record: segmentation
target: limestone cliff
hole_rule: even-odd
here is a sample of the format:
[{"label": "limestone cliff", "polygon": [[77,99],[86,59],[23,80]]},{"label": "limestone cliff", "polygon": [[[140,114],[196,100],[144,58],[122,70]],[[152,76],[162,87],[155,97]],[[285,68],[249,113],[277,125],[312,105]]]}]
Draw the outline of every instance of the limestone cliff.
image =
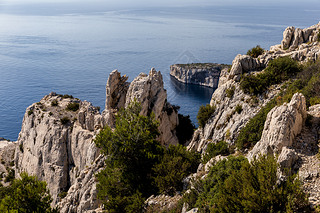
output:
[{"label": "limestone cliff", "polygon": [[226,65],[210,63],[204,63],[202,64],[175,64],[170,66],[170,75],[179,81],[185,83],[190,84],[194,84],[216,88],[218,85],[219,77],[222,70],[228,70],[230,66]]},{"label": "limestone cliff", "polygon": [[[99,170],[103,168],[105,157],[101,155],[93,140],[95,136],[104,125],[114,125],[115,113],[122,107],[126,107],[130,101],[136,100],[141,102],[142,109],[141,113],[147,115],[153,112],[160,123],[159,129],[161,134],[159,138],[164,145],[177,144],[178,140],[175,134],[175,129],[178,124],[178,116],[176,111],[167,101],[161,73],[152,69],[148,75],[142,73],[131,83],[126,82],[128,78],[115,71],[110,74],[106,88],[106,104],[104,112],[100,114],[99,109],[88,102],[79,100],[68,95],[59,95],[52,93],[46,96],[26,109],[18,141],[9,145],[7,143],[0,147],[0,158],[9,162],[15,160],[16,178],[23,171],[36,176],[41,180],[46,181],[53,199],[53,205],[60,207],[61,212],[93,212],[99,209],[101,204],[97,198],[95,175]],[[11,150],[5,154],[12,156],[4,158],[2,150]],[[7,170],[5,166],[0,166],[1,170]]]},{"label": "limestone cliff", "polygon": [[[58,203],[60,193],[68,191],[69,187],[74,183],[77,177],[84,168],[90,165],[98,157],[99,152],[92,140],[96,130],[102,127],[102,118],[98,110],[89,103],[85,101],[83,102],[74,98],[65,98],[54,93],[52,93],[43,98],[40,102],[34,104],[27,108],[23,121],[22,128],[17,142],[19,146],[16,149],[15,156],[16,176],[25,171],[30,174],[35,175],[41,180],[45,180],[47,183],[54,200],[53,203]],[[75,108],[71,109],[67,109],[70,104],[74,104]]]}]

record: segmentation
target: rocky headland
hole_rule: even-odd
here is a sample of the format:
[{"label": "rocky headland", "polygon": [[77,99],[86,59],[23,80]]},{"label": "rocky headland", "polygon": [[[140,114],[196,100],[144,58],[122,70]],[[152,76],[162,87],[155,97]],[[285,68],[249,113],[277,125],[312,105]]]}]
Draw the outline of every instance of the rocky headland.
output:
[{"label": "rocky headland", "polygon": [[[281,102],[286,87],[290,80],[269,86],[263,93],[254,95],[244,92],[241,86],[241,76],[251,75],[256,76],[264,72],[270,61],[282,57],[289,57],[303,64],[318,61],[320,53],[320,23],[305,29],[289,27],[284,31],[281,44],[273,46],[256,58],[246,55],[237,55],[233,61],[231,67],[217,64],[197,65],[172,65],[170,74],[182,82],[202,85],[217,88],[213,94],[210,103],[215,109],[203,126],[198,128],[189,142],[187,148],[205,155],[209,144],[216,144],[221,141],[225,141],[229,147],[236,150],[230,155],[242,155],[251,161],[263,154],[271,154],[277,156],[277,161],[280,165],[278,175],[279,181],[284,180],[288,170],[299,174],[304,192],[309,193],[309,202],[315,207],[320,204],[320,165],[318,150],[320,111],[320,104],[307,105],[306,99],[311,99],[300,92],[295,92],[288,102]],[[141,115],[149,115],[152,111],[159,122],[159,140],[163,146],[175,145],[179,143],[176,131],[179,124],[178,112],[174,106],[167,102],[167,95],[164,87],[161,73],[152,68],[148,75],[142,73],[129,84],[127,76],[123,76],[116,70],[111,72],[107,81],[106,90],[106,103],[103,112],[89,102],[80,100],[68,95],[59,95],[55,93],[51,93],[27,108],[23,119],[22,128],[17,142],[10,142],[0,139],[0,172],[4,178],[11,176],[15,170],[15,178],[24,171],[47,182],[53,200],[52,205],[59,207],[61,212],[100,212],[104,209],[97,197],[97,191],[95,175],[104,167],[106,157],[102,155],[93,140],[105,125],[115,126],[115,116],[120,108],[126,108],[132,100],[136,100],[141,103]],[[261,110],[273,101],[277,102],[267,114],[263,126],[260,139],[250,147],[242,149],[235,147],[240,133]],[[226,157],[219,155],[213,157],[208,161],[200,164],[196,173],[192,174],[184,180],[185,189],[192,188],[195,179],[203,180],[207,176],[212,166]],[[146,208],[158,205],[160,210],[170,209],[175,207],[184,194],[180,192],[174,196],[164,195],[152,196],[145,202]],[[196,212],[198,209],[185,203],[181,212]],[[2,178],[2,184],[7,183]]]},{"label": "rocky headland", "polygon": [[195,63],[191,64],[175,64],[170,66],[170,75],[179,81],[188,84],[193,84],[216,88],[218,87],[219,77],[222,70],[227,71],[230,67],[231,66],[221,64],[211,63]]}]

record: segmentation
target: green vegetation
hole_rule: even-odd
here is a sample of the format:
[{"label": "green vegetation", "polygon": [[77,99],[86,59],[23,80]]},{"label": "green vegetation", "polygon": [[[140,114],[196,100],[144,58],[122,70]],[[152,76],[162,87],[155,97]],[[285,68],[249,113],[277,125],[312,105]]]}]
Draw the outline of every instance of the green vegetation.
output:
[{"label": "green vegetation", "polygon": [[51,106],[58,106],[58,101],[57,100],[53,100],[51,103]]},{"label": "green vegetation", "polygon": [[159,193],[164,193],[174,195],[176,191],[182,191],[183,185],[182,180],[190,174],[196,172],[198,165],[200,162],[200,154],[192,152],[188,152],[184,146],[180,145],[176,146],[170,145],[168,149],[166,149],[159,163],[155,165],[153,169],[155,173],[155,183],[159,189]]},{"label": "green vegetation", "polygon": [[28,116],[32,115],[34,113],[33,109],[30,109],[28,112]]},{"label": "green vegetation", "polygon": [[248,148],[249,148],[254,145],[260,140],[264,126],[264,125],[267,115],[271,109],[275,106],[276,106],[276,102],[272,99],[265,107],[261,108],[257,115],[254,116],[247,124],[244,128],[242,128],[235,142],[236,145],[238,149],[242,150]]},{"label": "green vegetation", "polygon": [[147,197],[160,191],[164,191],[170,193],[177,189],[181,189],[181,180],[196,169],[200,157],[196,154],[188,152],[183,146],[171,147],[165,150],[156,139],[159,135],[158,130],[158,122],[154,120],[154,115],[148,116],[140,116],[141,106],[135,102],[130,104],[127,109],[121,109],[117,115],[115,128],[113,131],[107,126],[97,135],[95,142],[98,147],[102,148],[101,152],[108,156],[105,163],[105,167],[97,176],[98,199],[101,199],[106,209],[110,212],[141,212],[143,207],[144,201]]},{"label": "green vegetation", "polygon": [[79,110],[79,105],[80,107],[79,103],[74,102],[70,102],[70,104],[69,102],[66,108],[67,110],[77,112],[75,111]]},{"label": "green vegetation", "polygon": [[256,95],[263,93],[269,86],[280,83],[284,81],[289,79],[289,77],[293,77],[297,72],[301,71],[301,67],[298,62],[294,60],[289,57],[282,57],[275,59],[269,63],[267,68],[262,72],[256,75],[247,75],[243,76],[240,82],[240,86],[242,90],[246,93]]},{"label": "green vegetation", "polygon": [[201,105],[197,115],[197,119],[200,127],[204,127],[209,118],[210,118],[215,111],[216,107],[215,106],[211,106],[210,104],[205,105],[207,106]]},{"label": "green vegetation", "polygon": [[5,187],[0,187],[0,212],[19,212],[23,213],[44,212],[49,213],[54,212],[58,212],[58,210],[50,207],[50,205],[52,200],[48,190],[44,181],[39,181],[36,177],[32,176],[28,176],[26,172],[21,174],[21,179],[14,179],[11,186]]},{"label": "green vegetation", "polygon": [[243,109],[242,106],[243,105],[238,104],[235,109],[235,113],[236,111],[239,115],[241,113]]},{"label": "green vegetation", "polygon": [[317,40],[319,43],[320,39],[320,30],[317,35]]},{"label": "green vegetation", "polygon": [[61,118],[60,120],[61,124],[65,125],[69,123],[70,121],[70,119],[69,118],[65,116],[66,117]]},{"label": "green vegetation", "polygon": [[206,150],[205,154],[203,156],[202,162],[203,164],[207,163],[210,159],[218,155],[222,155],[225,156],[230,154],[228,145],[225,141],[221,141],[217,143],[209,143]]},{"label": "green vegetation", "polygon": [[63,95],[59,94],[58,97],[61,97],[63,99],[72,98],[70,99],[75,98],[71,95],[65,94]]},{"label": "green vegetation", "polygon": [[247,51],[247,55],[252,56],[250,57],[256,58],[264,53],[265,50],[264,49],[259,46],[261,45],[257,45],[257,46]]},{"label": "green vegetation", "polygon": [[180,144],[184,144],[192,138],[194,131],[195,127],[191,120],[190,121],[190,116],[185,116],[181,114],[178,114],[179,124],[176,128],[176,134],[178,138]]},{"label": "green vegetation", "polygon": [[263,156],[256,160],[250,163],[245,157],[235,157],[231,156],[213,165],[207,177],[194,183],[194,187],[188,195],[187,193],[181,201],[186,202],[192,207],[198,207],[201,212],[225,212],[229,213],[238,212],[299,212],[303,210],[308,211],[308,202],[306,194],[302,190],[299,179],[294,175],[288,176],[287,180],[281,183],[277,183],[277,170],[278,166],[276,160],[273,156]]},{"label": "green vegetation", "polygon": [[233,97],[235,90],[235,86],[231,86],[233,87],[226,89],[226,91],[227,97],[231,99]]}]

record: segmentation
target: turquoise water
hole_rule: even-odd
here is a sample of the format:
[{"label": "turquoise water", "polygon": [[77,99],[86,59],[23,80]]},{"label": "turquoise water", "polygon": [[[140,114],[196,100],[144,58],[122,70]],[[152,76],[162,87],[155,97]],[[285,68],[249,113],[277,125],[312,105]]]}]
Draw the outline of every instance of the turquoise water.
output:
[{"label": "turquoise water", "polygon": [[54,5],[47,8],[30,7],[26,8],[12,7],[0,10],[0,136],[12,140],[16,140],[21,127],[22,120],[26,107],[39,100],[45,95],[53,91],[62,94],[71,94],[75,97],[92,102],[95,105],[104,108],[105,94],[105,86],[109,73],[116,68],[123,74],[128,75],[131,82],[140,72],[148,73],[152,66],[162,72],[169,103],[181,106],[180,113],[187,114],[196,122],[196,114],[200,105],[209,103],[213,89],[194,85],[188,86],[172,80],[169,75],[169,65],[177,63],[210,62],[231,64],[234,57],[239,53],[244,54],[249,49],[258,44],[267,49],[272,45],[280,43],[282,39],[282,33],[286,26],[292,25],[303,28],[310,26],[319,22],[319,11],[311,5],[305,8],[290,8],[240,7],[186,7],[119,10],[109,10],[105,8],[91,8],[73,9]]}]

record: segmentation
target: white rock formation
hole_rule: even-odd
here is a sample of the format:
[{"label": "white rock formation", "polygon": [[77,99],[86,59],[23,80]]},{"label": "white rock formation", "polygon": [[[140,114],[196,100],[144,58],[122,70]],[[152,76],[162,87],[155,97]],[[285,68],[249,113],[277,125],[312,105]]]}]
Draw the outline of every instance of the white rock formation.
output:
[{"label": "white rock formation", "polygon": [[[152,68],[148,75],[141,72],[130,84],[125,82],[128,79],[125,77],[121,77],[120,73],[116,70],[111,73],[107,85],[106,107],[103,113],[104,119],[109,121],[105,122],[112,126],[112,118],[114,117],[114,113],[121,107],[127,107],[131,102],[135,100],[141,103],[142,108],[141,113],[143,115],[148,115],[152,112],[154,113],[155,117],[160,123],[159,129],[160,133],[159,139],[162,144],[166,146],[173,144],[178,144],[178,140],[175,134],[175,129],[179,124],[177,111],[167,102],[167,96],[166,91],[163,86],[163,79],[161,73]],[[119,84],[111,83],[112,81],[119,82]],[[109,80],[111,79],[117,79],[115,80]]]},{"label": "white rock formation", "polygon": [[[24,171],[32,175],[36,175],[40,180],[46,181],[54,200],[53,204],[56,204],[59,199],[58,195],[62,192],[68,190],[82,170],[87,166],[91,165],[100,152],[94,144],[92,140],[95,133],[93,129],[101,127],[101,116],[96,108],[87,102],[82,102],[76,99],[70,98],[63,98],[53,93],[43,98],[40,102],[34,104],[27,108],[23,121],[22,128],[17,142],[19,145],[16,149],[15,155],[16,175],[17,176]],[[75,112],[66,110],[68,103],[78,103],[81,108]],[[51,106],[55,100],[58,106]],[[65,124],[61,123],[63,118],[65,118]]]},{"label": "white rock formation", "polygon": [[261,139],[248,154],[248,159],[251,160],[255,157],[258,157],[259,154],[281,154],[283,147],[291,147],[293,144],[294,138],[300,133],[305,120],[307,115],[306,110],[306,106],[305,97],[300,93],[296,93],[292,98],[290,102],[274,108],[268,113]]}]

